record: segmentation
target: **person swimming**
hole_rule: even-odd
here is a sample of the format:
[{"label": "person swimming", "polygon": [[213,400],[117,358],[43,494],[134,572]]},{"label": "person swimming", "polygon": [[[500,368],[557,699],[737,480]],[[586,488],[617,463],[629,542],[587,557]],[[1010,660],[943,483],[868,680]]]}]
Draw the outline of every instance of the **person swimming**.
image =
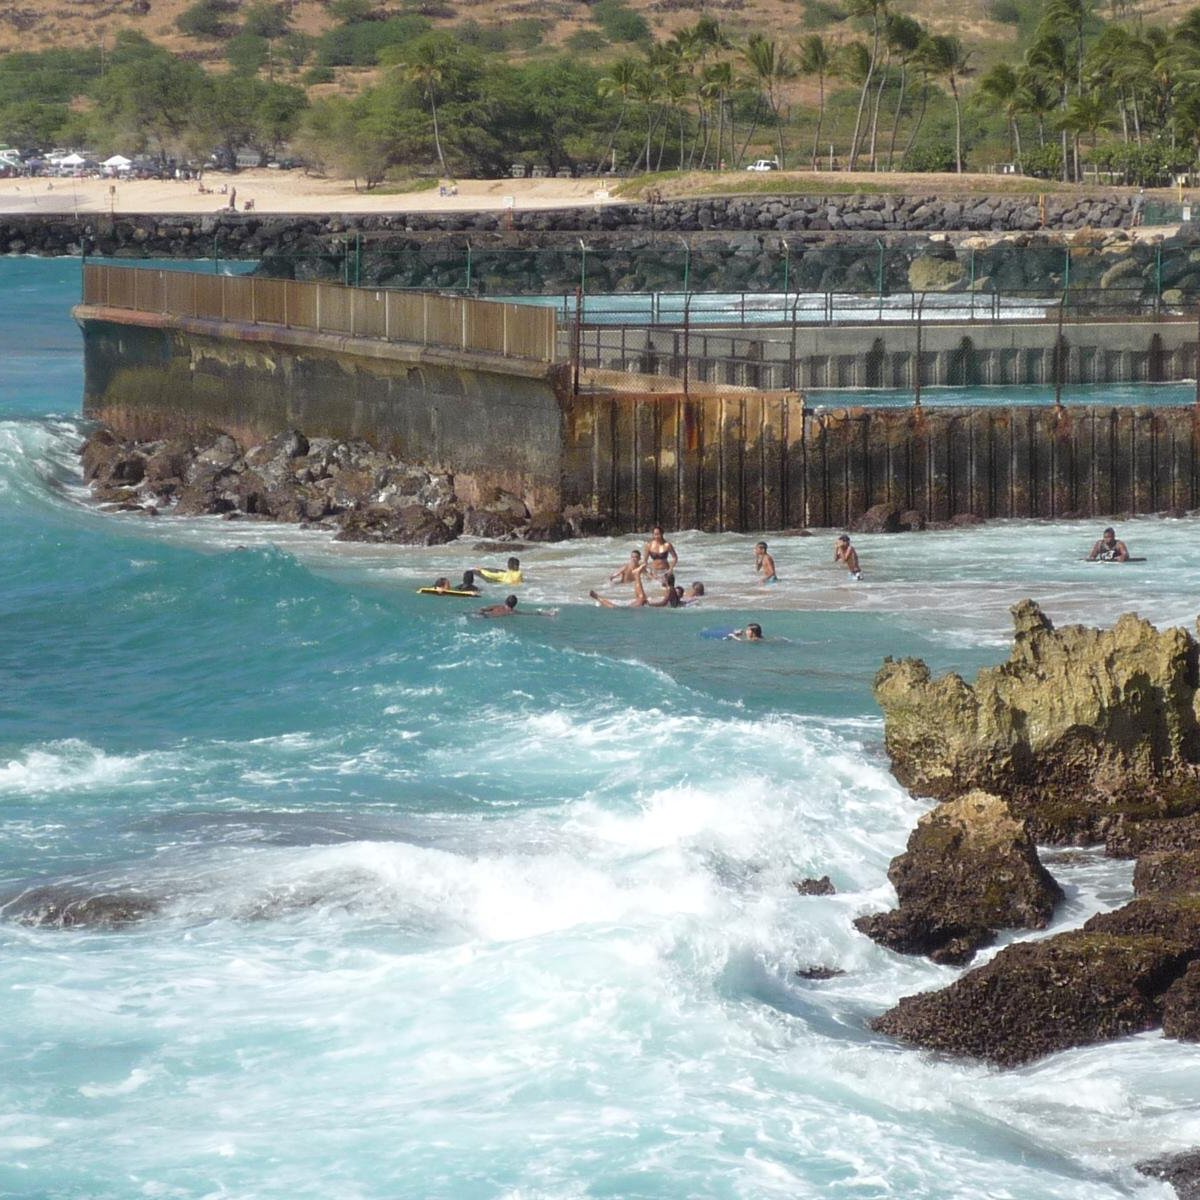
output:
[{"label": "person swimming", "polygon": [[1128,548],[1124,542],[1116,538],[1115,531],[1112,527],[1108,527],[1103,532],[1102,538],[1095,543],[1086,561],[1124,562],[1128,560],[1129,556]]},{"label": "person swimming", "polygon": [[743,630],[736,630],[727,635],[727,640],[752,641],[765,641],[761,625],[757,623],[749,623]]},{"label": "person swimming", "polygon": [[629,561],[609,575],[609,583],[624,584],[632,583],[636,574],[642,563],[641,551],[637,549],[630,550]]},{"label": "person swimming", "polygon": [[483,617],[504,617],[515,615],[518,602],[517,595],[509,595],[502,604],[497,604],[486,606],[478,611],[477,615]]},{"label": "person swimming", "polygon": [[474,568],[474,573],[479,575],[488,582],[512,585],[518,585],[524,583],[519,559],[515,557],[508,557],[506,569],[496,569],[481,567]]},{"label": "person swimming", "polygon": [[463,571],[462,580],[457,589],[462,592],[468,592],[476,595],[480,595],[480,590],[475,582],[475,572],[470,569]]},{"label": "person swimming", "polygon": [[775,584],[779,582],[773,557],[769,554],[766,541],[761,541],[756,544],[755,551],[755,571],[763,576],[762,584]]},{"label": "person swimming", "polygon": [[682,607],[684,589],[676,584],[673,574],[668,573],[662,581],[663,594],[661,599],[651,599],[647,594],[643,580],[647,567],[645,562],[638,567],[633,576],[634,590],[634,598],[625,604],[601,596],[593,589],[589,591],[589,597],[602,607],[610,608],[625,607],[666,607],[675,608]]}]

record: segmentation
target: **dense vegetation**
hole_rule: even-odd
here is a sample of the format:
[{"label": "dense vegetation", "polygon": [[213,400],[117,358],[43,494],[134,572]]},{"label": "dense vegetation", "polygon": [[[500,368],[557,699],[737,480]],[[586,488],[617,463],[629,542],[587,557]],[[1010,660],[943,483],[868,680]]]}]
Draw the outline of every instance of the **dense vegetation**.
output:
[{"label": "dense vegetation", "polygon": [[[1142,24],[1128,8],[1114,7],[1106,20],[1090,0],[990,0],[990,18],[1008,26],[1019,48],[1001,56],[994,47],[967,45],[878,0],[802,0],[803,26],[793,34],[747,31],[737,38],[710,15],[661,38],[625,0],[595,0],[588,25],[571,35],[568,52],[541,44],[548,22],[534,17],[487,25],[472,19],[449,26],[450,0],[399,7],[366,0],[331,0],[332,25],[318,36],[293,29],[290,5],[269,0],[196,0],[177,19],[178,32],[207,53],[181,56],[128,31],[109,49],[49,50],[0,56],[0,140],[17,146],[82,145],[196,160],[219,148],[228,158],[248,149],[265,155],[290,142],[315,163],[374,185],[392,173],[504,174],[515,164],[558,170],[614,166],[623,171],[718,168],[771,152],[786,166],[962,171],[1004,159],[1028,174],[1078,180],[1087,165],[1116,172],[1124,181],[1155,185],[1195,165],[1200,144],[1200,7],[1171,29]],[[224,59],[216,70],[197,63],[216,50]]]}]

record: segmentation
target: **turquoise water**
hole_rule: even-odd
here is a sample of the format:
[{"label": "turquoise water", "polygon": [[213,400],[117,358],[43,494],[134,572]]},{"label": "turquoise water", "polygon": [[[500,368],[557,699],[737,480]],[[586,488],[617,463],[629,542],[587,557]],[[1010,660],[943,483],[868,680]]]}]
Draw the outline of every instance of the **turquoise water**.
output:
[{"label": "turquoise water", "polygon": [[[78,477],[80,342],[68,310],[78,293],[78,262],[2,259],[0,270],[0,895],[9,903],[0,930],[0,1195],[39,1198],[730,1197],[1155,1198],[1169,1193],[1131,1171],[1135,1159],[1200,1143],[1200,1049],[1145,1035],[1003,1073],[907,1051],[869,1032],[866,1021],[905,993],[949,982],[956,972],[887,953],[852,930],[852,917],[891,903],[886,870],[922,809],[888,775],[869,683],[884,654],[916,654],[968,673],[1006,652],[1009,604],[1033,594],[1056,620],[1107,620],[1131,606],[1160,622],[1194,623],[1200,571],[1194,520],[1122,521],[1118,532],[1147,563],[1115,567],[1082,563],[1096,524],[997,523],[977,530],[857,539],[866,578],[854,585],[832,563],[832,535],[768,534],[783,584],[756,586],[751,538],[675,533],[683,578],[705,580],[711,598],[686,612],[599,610],[586,599],[635,543],[623,537],[530,550],[521,608],[557,611],[498,623],[470,619],[471,602],[417,597],[414,588],[481,557],[467,545],[427,549],[339,547],[320,534],[262,524],[103,515],[88,505]],[[22,892],[45,885],[79,894],[134,893],[157,906],[150,918],[118,930],[33,928],[16,920]],[[1129,896],[1129,867],[1087,854],[1051,864],[1069,891],[1056,931]],[[703,636],[755,619],[770,640],[755,646]],[[836,897],[799,898],[793,880],[829,873]],[[795,974],[811,965],[845,972],[820,983]]]}]

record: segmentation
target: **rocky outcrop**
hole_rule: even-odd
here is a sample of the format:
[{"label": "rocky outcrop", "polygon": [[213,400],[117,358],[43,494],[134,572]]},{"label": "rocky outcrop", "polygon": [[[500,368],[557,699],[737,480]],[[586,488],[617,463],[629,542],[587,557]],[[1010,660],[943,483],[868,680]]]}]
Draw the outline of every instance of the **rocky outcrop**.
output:
[{"label": "rocky outcrop", "polygon": [[1137,1163],[1137,1170],[1143,1174],[1170,1184],[1175,1190],[1177,1200],[1200,1200],[1200,1150],[1193,1150],[1182,1153]]},{"label": "rocky outcrop", "polygon": [[[245,452],[231,436],[218,430],[152,443],[125,442],[103,427],[91,435],[81,450],[82,469],[96,499],[121,511],[168,512],[190,516],[221,514],[231,518],[253,518],[321,525],[334,531],[337,540],[435,546],[452,540],[464,530],[464,515],[451,476],[398,460],[364,442],[337,442],[327,438],[308,438],[298,430],[286,430]],[[489,537],[512,539],[516,534],[542,541],[571,537],[573,524],[560,513],[530,514],[519,497],[497,494],[488,509],[474,511],[473,529],[487,528]],[[493,523],[478,519],[482,510],[497,518]]]},{"label": "rocky outcrop", "polygon": [[1041,863],[1024,822],[1014,818],[1002,798],[977,791],[924,815],[909,839],[907,850],[892,861],[888,875],[898,894],[898,910],[858,918],[854,925],[883,946],[905,953],[924,954],[939,963],[960,964],[970,960],[977,949],[991,942],[998,928],[1044,928],[1063,894]]},{"label": "rocky outcrop", "polygon": [[123,926],[150,917],[160,910],[159,900],[137,893],[94,892],[67,885],[48,885],[31,888],[0,900],[0,917],[26,925],[65,928],[81,927],[112,928]]},{"label": "rocky outcrop", "polygon": [[925,1048],[982,1059],[1008,1068],[1052,1053],[1156,1028],[1162,1020],[1165,993],[1200,952],[1195,946],[1174,938],[1073,931],[1048,940],[1009,946],[984,966],[971,971],[945,989],[903,998],[896,1006],[871,1022],[872,1028]]},{"label": "rocky outcrop", "polygon": [[1014,606],[1014,642],[1008,662],[980,672],[973,686],[954,673],[934,679],[923,660],[887,660],[875,679],[875,695],[885,714],[885,743],[897,778],[916,794],[949,800],[977,788],[1003,796],[1017,816],[1027,819],[1035,839],[1055,842],[1100,840],[1120,816],[1157,817],[1200,811],[1200,726],[1197,719],[1197,642],[1185,629],[1160,630],[1133,614],[1123,615],[1112,629],[1056,628],[1032,600]]},{"label": "rocky outcrop", "polygon": [[[943,800],[920,824],[889,873],[901,904],[895,912],[859,919],[858,927],[886,945],[952,962],[984,925],[989,894],[1010,926],[1045,924],[1059,891],[1043,870],[1026,832],[1060,841],[1106,838],[1106,853],[1137,858],[1132,902],[1089,919],[1082,928],[1038,941],[1011,945],[945,989],[903,999],[871,1026],[916,1045],[1012,1066],[1067,1048],[1161,1027],[1167,1036],[1200,1041],[1200,805],[1197,801],[1197,643],[1183,629],[1160,630],[1130,614],[1110,629],[1055,628],[1033,601],[1024,601],[1013,609],[1016,633],[1008,662],[980,673],[973,686],[954,674],[935,680],[921,661],[886,662],[875,687],[886,716],[885,740],[898,777],[915,790]],[[992,797],[962,790],[982,785],[996,789]],[[1025,874],[1016,877],[1006,848]]]}]

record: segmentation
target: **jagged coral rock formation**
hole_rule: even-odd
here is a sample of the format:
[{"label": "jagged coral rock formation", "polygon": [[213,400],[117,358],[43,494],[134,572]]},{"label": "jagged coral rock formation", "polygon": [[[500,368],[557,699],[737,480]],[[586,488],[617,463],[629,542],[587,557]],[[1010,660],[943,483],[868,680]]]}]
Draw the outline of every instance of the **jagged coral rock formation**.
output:
[{"label": "jagged coral rock formation", "polygon": [[1009,661],[981,671],[973,686],[954,673],[934,680],[923,660],[887,660],[875,679],[875,695],[885,714],[885,741],[897,778],[915,793],[948,800],[980,787],[1004,797],[1041,841],[1099,840],[1119,814],[1164,815],[1200,810],[1197,642],[1185,629],[1160,630],[1133,614],[1123,615],[1111,630],[1069,626],[1057,630],[1034,601],[1026,600],[1013,607],[1015,637]]},{"label": "jagged coral rock formation", "polygon": [[855,926],[881,944],[900,952],[928,954],[935,962],[957,964],[969,961],[979,947],[990,943],[997,928],[1044,928],[1063,892],[1042,865],[1024,821],[1015,818],[1002,798],[977,790],[925,814],[910,837],[906,851],[892,860],[888,875],[897,892],[899,909],[857,918]]}]

